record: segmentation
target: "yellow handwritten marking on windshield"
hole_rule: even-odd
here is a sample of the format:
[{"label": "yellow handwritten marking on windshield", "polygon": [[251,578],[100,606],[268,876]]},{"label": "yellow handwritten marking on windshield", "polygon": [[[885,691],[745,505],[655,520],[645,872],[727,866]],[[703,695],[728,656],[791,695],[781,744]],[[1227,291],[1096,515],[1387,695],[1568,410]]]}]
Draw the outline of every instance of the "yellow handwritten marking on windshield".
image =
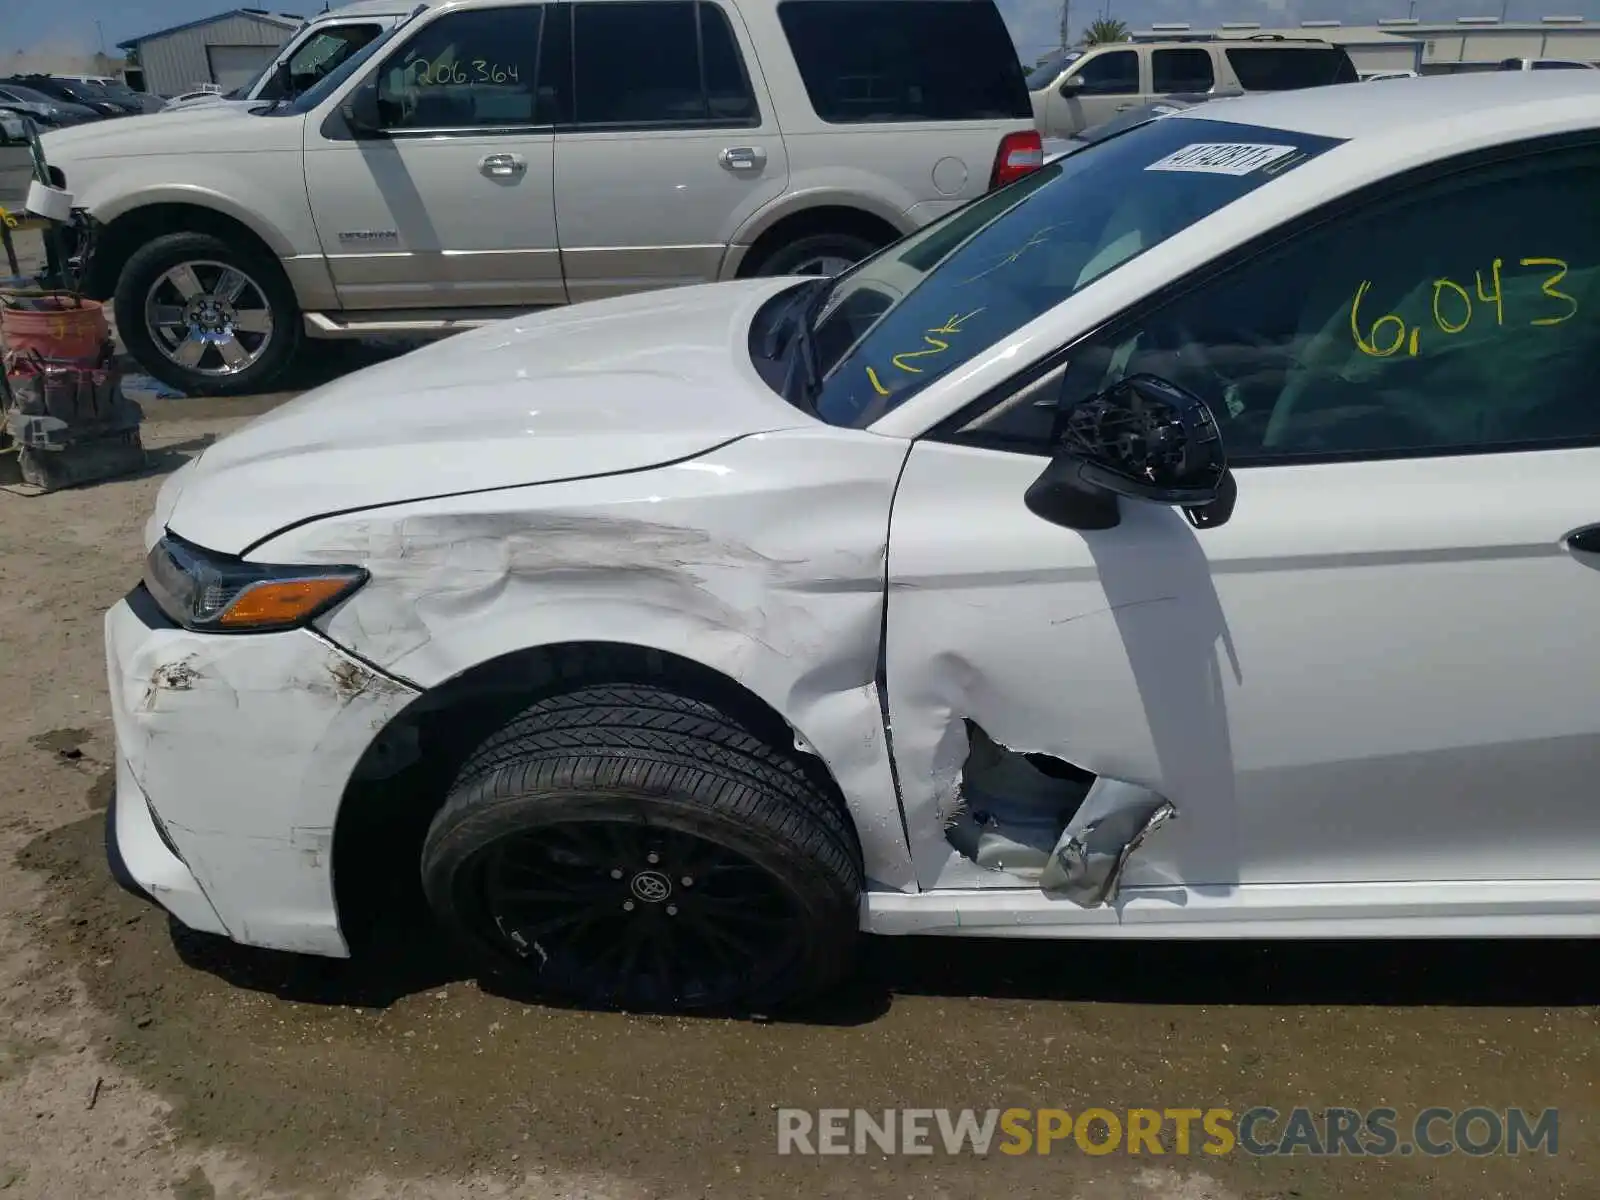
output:
[{"label": "yellow handwritten marking on windshield", "polygon": [[961,285],[969,284],[1017,261],[1030,249],[1047,243],[1049,239],[1046,235],[1059,226],[1052,224],[1035,231],[1024,243],[988,268],[965,280],[961,281]]},{"label": "yellow handwritten marking on windshield", "polygon": [[3,223],[7,228],[16,229],[20,227],[20,220],[2,206],[0,206],[0,223]]},{"label": "yellow handwritten marking on windshield", "polygon": [[[905,361],[939,354],[949,349],[949,342],[939,335],[949,336],[961,333],[965,323],[984,310],[980,308],[964,314],[953,314],[940,325],[926,330],[922,339],[930,348],[896,354],[890,360],[893,366],[910,374],[921,374],[924,367],[910,365]],[[884,385],[876,369],[868,365],[865,369],[870,384],[878,395],[889,396],[892,390]]]},{"label": "yellow handwritten marking on windshield", "polygon": [[[1491,261],[1486,285],[1483,271],[1475,269],[1473,290],[1447,277],[1432,281],[1431,323],[1442,334],[1453,336],[1466,331],[1475,319],[1474,293],[1480,305],[1493,305],[1495,326],[1505,325],[1505,307],[1502,284],[1503,259],[1497,257]],[[1348,310],[1352,339],[1360,352],[1371,357],[1388,358],[1405,348],[1413,358],[1418,354],[1422,324],[1411,326],[1404,317],[1394,313],[1382,314],[1365,327],[1360,307],[1372,285],[1371,280],[1362,280]],[[1521,267],[1553,268],[1553,272],[1541,283],[1541,294],[1565,304],[1565,313],[1530,318],[1527,324],[1542,327],[1558,325],[1570,320],[1580,310],[1577,299],[1557,287],[1569,272],[1567,261],[1548,257],[1529,257],[1518,260]]]}]

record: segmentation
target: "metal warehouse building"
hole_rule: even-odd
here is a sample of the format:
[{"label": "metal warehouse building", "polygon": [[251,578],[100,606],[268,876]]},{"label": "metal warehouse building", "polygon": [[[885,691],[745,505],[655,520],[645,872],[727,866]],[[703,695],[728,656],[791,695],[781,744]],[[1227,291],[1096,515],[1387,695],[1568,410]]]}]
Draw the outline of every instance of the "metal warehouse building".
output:
[{"label": "metal warehouse building", "polygon": [[225,92],[250,81],[269,60],[286,39],[304,23],[300,17],[243,7],[118,43],[120,49],[137,54],[146,90],[169,97],[195,88],[198,84],[215,83]]},{"label": "metal warehouse building", "polygon": [[1359,72],[1410,70],[1431,74],[1492,69],[1501,60],[1514,57],[1566,59],[1600,63],[1600,23],[1577,16],[1546,16],[1534,21],[1505,21],[1493,16],[1462,16],[1452,21],[1436,22],[1410,18],[1389,18],[1372,25],[1346,25],[1334,20],[1309,20],[1294,28],[1266,28],[1251,22],[1225,23],[1215,28],[1197,29],[1185,24],[1161,24],[1130,34],[1131,40],[1146,41],[1185,38],[1278,36],[1288,38],[1317,38],[1344,46]]}]

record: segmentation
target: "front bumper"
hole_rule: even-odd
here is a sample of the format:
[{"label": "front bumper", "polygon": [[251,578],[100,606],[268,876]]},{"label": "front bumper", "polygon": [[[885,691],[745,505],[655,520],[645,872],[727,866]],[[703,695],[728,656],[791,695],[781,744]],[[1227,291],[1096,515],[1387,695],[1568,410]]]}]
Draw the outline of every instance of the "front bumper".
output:
[{"label": "front bumper", "polygon": [[332,872],[333,831],[346,784],[369,743],[418,693],[412,687],[373,671],[312,630],[254,635],[197,634],[171,624],[141,587],[107,613],[105,624],[109,686],[118,757],[117,790],[109,834],[113,862],[120,856],[130,882],[186,925],[261,947],[342,957],[348,953],[335,906]]}]

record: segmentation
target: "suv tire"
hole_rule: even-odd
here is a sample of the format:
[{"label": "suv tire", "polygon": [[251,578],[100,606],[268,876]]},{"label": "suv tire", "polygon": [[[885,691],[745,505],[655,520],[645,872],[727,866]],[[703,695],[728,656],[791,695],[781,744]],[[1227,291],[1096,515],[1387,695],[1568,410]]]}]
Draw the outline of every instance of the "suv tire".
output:
[{"label": "suv tire", "polygon": [[265,390],[295,357],[303,339],[298,304],[280,266],[267,255],[239,247],[210,234],[187,232],[161,236],[135,252],[122,268],[115,290],[114,307],[117,329],[128,351],[151,376],[189,395],[238,395]]},{"label": "suv tire", "polygon": [[422,853],[422,880],[431,908],[454,939],[535,989],[586,1005],[656,1011],[750,1011],[813,995],[839,978],[853,956],[863,875],[854,831],[836,801],[791,760],[707,703],[651,686],[606,683],[540,701],[490,738],[469,759],[430,828]]},{"label": "suv tire", "polygon": [[805,236],[778,248],[763,257],[752,270],[753,276],[834,275],[880,249],[881,244],[856,234],[824,232]]}]

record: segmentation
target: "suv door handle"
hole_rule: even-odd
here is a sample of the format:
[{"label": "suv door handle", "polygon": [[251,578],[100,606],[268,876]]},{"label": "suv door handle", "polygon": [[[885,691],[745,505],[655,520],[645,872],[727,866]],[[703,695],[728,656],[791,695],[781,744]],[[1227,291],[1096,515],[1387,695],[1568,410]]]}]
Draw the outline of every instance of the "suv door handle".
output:
[{"label": "suv door handle", "polygon": [[765,166],[767,155],[761,147],[731,147],[722,149],[718,157],[719,165],[731,171],[741,171],[758,170]]},{"label": "suv door handle", "polygon": [[480,172],[487,177],[496,178],[508,178],[520,175],[526,170],[526,161],[516,154],[498,153],[487,155],[481,159],[479,165]]},{"label": "suv door handle", "polygon": [[1573,551],[1600,555],[1600,524],[1581,529],[1569,535],[1566,539],[1567,546]]}]

